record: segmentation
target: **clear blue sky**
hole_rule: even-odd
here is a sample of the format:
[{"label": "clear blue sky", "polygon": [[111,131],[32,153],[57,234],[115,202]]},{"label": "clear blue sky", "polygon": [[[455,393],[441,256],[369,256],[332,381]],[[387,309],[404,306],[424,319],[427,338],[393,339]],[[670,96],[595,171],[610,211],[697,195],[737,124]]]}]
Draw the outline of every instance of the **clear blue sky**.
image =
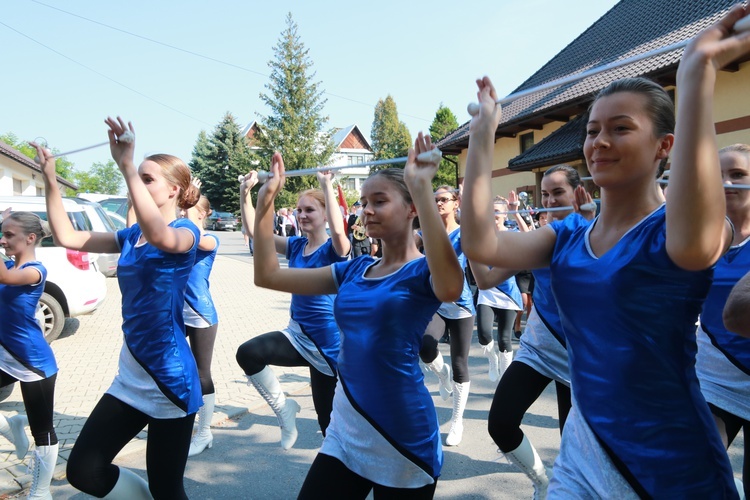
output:
[{"label": "clear blue sky", "polygon": [[[324,1],[320,2],[249,2],[213,0],[103,2],[91,0],[16,0],[4,3],[0,20],[0,44],[3,48],[3,75],[0,79],[0,133],[14,132],[21,139],[45,138],[51,146],[66,151],[106,141],[105,116],[118,114],[133,122],[137,133],[136,159],[153,152],[169,152],[188,161],[200,129],[210,132],[228,110],[244,125],[268,111],[258,98],[267,83],[272,50],[285,26],[285,14],[291,12],[312,60],[315,78],[328,93],[325,109],[331,127],[342,127],[356,123],[369,138],[375,103],[390,94],[395,98],[400,118],[413,134],[428,128],[440,103],[449,107],[462,123],[468,119],[465,105],[476,97],[474,79],[485,74],[491,76],[502,96],[509,93],[615,4],[616,0],[481,0],[417,2],[385,0],[377,2]],[[79,170],[86,170],[93,162],[109,160],[107,147],[69,156]],[[135,37],[125,31],[236,65],[242,70]],[[60,9],[102,24],[96,24],[55,9]]]}]

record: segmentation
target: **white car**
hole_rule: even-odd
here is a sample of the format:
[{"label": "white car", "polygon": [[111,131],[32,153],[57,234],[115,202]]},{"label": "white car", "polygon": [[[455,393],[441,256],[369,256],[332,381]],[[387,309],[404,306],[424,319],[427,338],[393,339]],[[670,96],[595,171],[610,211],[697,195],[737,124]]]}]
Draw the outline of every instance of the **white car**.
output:
[{"label": "white car", "polygon": [[[59,336],[64,326],[65,318],[90,313],[100,306],[106,295],[105,276],[99,272],[96,262],[97,254],[71,250],[56,246],[51,237],[43,239],[36,249],[36,258],[47,268],[47,278],[38,313],[46,339],[50,342]],[[47,221],[47,211],[44,197],[14,196],[2,196],[0,200],[0,213],[9,207],[14,211],[31,211]],[[74,227],[81,230],[92,230],[91,223],[83,207],[69,200],[63,200],[63,204]]]},{"label": "white car", "polygon": [[[106,212],[98,202],[91,201],[81,197],[64,198],[75,202],[82,206],[86,212],[92,225],[92,230],[98,232],[115,232],[116,228],[111,219]],[[97,263],[100,272],[108,277],[116,276],[117,268],[120,253],[114,253],[110,254],[98,254]]]}]

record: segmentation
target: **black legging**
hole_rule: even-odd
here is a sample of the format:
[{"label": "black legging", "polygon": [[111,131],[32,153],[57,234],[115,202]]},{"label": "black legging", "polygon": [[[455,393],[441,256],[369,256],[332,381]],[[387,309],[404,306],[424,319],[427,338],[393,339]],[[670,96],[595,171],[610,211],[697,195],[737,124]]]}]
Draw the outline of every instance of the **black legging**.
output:
[{"label": "black legging", "polygon": [[[727,439],[724,444],[727,449],[736,437],[741,428],[745,436],[750,436],[750,422],[739,417],[710,403],[709,407],[717,422],[722,439]],[[742,475],[745,496],[750,498],[750,439],[745,438]]]},{"label": "black legging", "polygon": [[186,333],[189,339],[190,346],[194,356],[197,366],[203,395],[214,394],[215,390],[211,374],[211,367],[213,351],[218,327],[218,323],[205,328],[198,328],[186,326]]},{"label": "black legging", "polygon": [[474,327],[474,316],[458,319],[446,319],[436,313],[428,325],[422,340],[419,356],[424,363],[432,363],[438,355],[438,342],[445,332],[446,325],[450,334],[450,345],[451,365],[453,373],[453,380],[457,383],[464,383],[470,381],[468,366],[469,351]]},{"label": "black legging", "polygon": [[497,321],[497,329],[498,333],[497,338],[499,350],[502,352],[512,352],[512,341],[513,329],[517,311],[496,308],[485,304],[479,304],[477,307],[477,327],[479,343],[484,346],[488,345],[493,339],[492,331],[494,321]]},{"label": "black legging", "polygon": [[[36,446],[50,446],[58,443],[53,421],[54,405],[54,391],[57,373],[43,380],[31,382],[20,382],[22,397],[33,438]],[[0,370],[0,387],[4,387],[17,381],[16,378]]]},{"label": "black legging", "polygon": [[432,499],[436,488],[437,478],[434,483],[418,488],[397,488],[380,485],[360,476],[346,467],[341,461],[334,457],[320,453],[318,453],[306,477],[298,496],[299,500],[316,500],[321,498],[336,499],[365,499],[371,490],[375,499],[413,500]]},{"label": "black legging", "polygon": [[[552,380],[520,361],[513,361],[508,368],[501,379],[495,392],[488,419],[488,430],[493,440],[502,452],[508,452],[516,449],[521,444],[524,435],[520,427],[524,415]],[[556,382],[558,406],[559,425],[561,434],[571,406],[570,389],[562,383]]]},{"label": "black legging", "polygon": [[67,466],[67,478],[71,485],[85,493],[101,498],[107,495],[115,485],[119,476],[119,468],[112,463],[119,451],[147,425],[149,425],[147,447],[147,469],[149,489],[154,499],[186,499],[183,482],[195,414],[180,418],[164,419],[152,418],[108,394],[104,394],[86,421],[72,449]]},{"label": "black legging", "polygon": [[324,437],[329,424],[337,378],[322,373],[312,366],[295,348],[282,332],[276,331],[258,336],[242,344],[237,350],[236,359],[246,375],[250,376],[260,372],[268,365],[290,367],[309,366],[312,397],[320,428]]}]

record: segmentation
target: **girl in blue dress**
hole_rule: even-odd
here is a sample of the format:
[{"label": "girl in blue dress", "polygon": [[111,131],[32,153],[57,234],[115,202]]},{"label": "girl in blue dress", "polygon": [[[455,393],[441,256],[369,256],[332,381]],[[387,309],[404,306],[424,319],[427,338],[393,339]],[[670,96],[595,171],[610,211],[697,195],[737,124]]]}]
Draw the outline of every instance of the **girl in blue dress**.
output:
[{"label": "girl in blue dress", "polygon": [[[127,131],[132,132],[132,126],[119,119],[107,118],[112,156],[125,178],[137,221],[133,226],[115,233],[101,233],[75,230],[65,212],[55,175],[55,161],[50,152],[37,147],[44,174],[49,221],[56,241],[63,247],[97,253],[120,252],[117,276],[121,292],[124,341],[115,380],[99,401],[84,425],[68,460],[67,479],[75,487],[96,497],[131,499],[148,498],[187,498],[183,487],[183,478],[195,414],[201,404],[201,389],[196,365],[185,335],[183,312],[186,285],[194,264],[200,231],[190,220],[177,218],[177,209],[188,209],[198,201],[199,191],[192,185],[189,168],[175,156],[160,154],[148,156],[137,169],[133,162],[134,142],[117,141]],[[147,464],[148,484],[134,473],[111,462],[125,445],[143,429],[148,424]]]},{"label": "girl in blue dress", "polygon": [[[463,415],[468,399],[471,384],[468,365],[469,352],[473,333],[476,312],[471,290],[465,277],[462,295],[454,302],[442,304],[425,331],[419,356],[428,369],[438,377],[441,397],[445,400],[451,393],[453,397],[453,407],[450,428],[445,440],[446,446],[455,446],[461,443],[463,431]],[[437,188],[435,192],[435,200],[442,222],[462,267],[467,267],[467,261],[461,249],[461,231],[456,216],[459,205],[458,197],[455,189],[445,185]],[[451,366],[446,365],[438,348],[438,341],[448,329],[450,341]],[[416,242],[417,246],[424,246],[419,236]]]},{"label": "girl in blue dress", "polygon": [[[442,453],[436,412],[419,367],[419,350],[425,328],[442,302],[452,302],[459,297],[463,288],[463,273],[437,210],[431,183],[439,161],[417,162],[417,154],[433,150],[430,139],[419,133],[404,170],[386,169],[374,173],[362,186],[363,221],[369,235],[383,241],[383,257],[379,260],[366,256],[317,269],[281,269],[275,255],[273,240],[273,200],[283,186],[283,161],[279,153],[274,156],[272,167],[273,176],[259,192],[255,229],[255,281],[259,286],[301,294],[337,294],[334,309],[335,317],[342,333],[342,343],[338,361],[338,380],[330,425],[320,451],[313,463],[300,493],[299,498],[365,498],[373,488],[375,497],[400,495],[410,498],[432,498],[442,464]],[[427,256],[417,249],[412,233],[412,223],[418,213]]]},{"label": "girl in blue dress", "polygon": [[[714,273],[714,279],[701,313],[698,331],[698,352],[696,362],[696,369],[702,392],[714,416],[724,445],[728,447],[741,429],[747,436],[750,429],[750,340],[739,336],[725,326],[722,315],[725,304],[732,288],[750,268],[750,190],[725,188],[727,215],[736,230],[731,248],[717,263]],[[744,186],[750,185],[750,145],[737,144],[720,150],[719,155],[723,177],[725,184]],[[746,498],[750,493],[750,461],[748,455],[749,439],[744,448],[743,478]]]},{"label": "girl in blue dress", "polygon": [[[540,497],[544,497],[549,480],[546,469],[534,447],[521,429],[522,418],[551,381],[555,381],[558,406],[559,425],[561,433],[571,407],[570,392],[570,379],[566,346],[556,303],[552,295],[549,267],[533,270],[535,281],[534,301],[516,356],[501,379],[494,396],[488,419],[488,429],[493,440],[509,460],[520,468],[531,480]],[[577,200],[575,195],[586,196],[583,190],[578,172],[570,166],[558,165],[546,170],[541,182],[542,204],[544,208],[572,207],[581,202],[590,202],[590,198]],[[548,212],[551,220],[562,220],[571,212]]]},{"label": "girl in blue dress", "polygon": [[[269,365],[284,366],[309,366],[313,399],[320,427],[324,437],[329,423],[336,382],[336,362],[340,345],[339,330],[333,315],[333,296],[329,294],[311,296],[294,294],[290,308],[290,321],[285,329],[260,335],[242,344],[238,349],[236,358],[249,380],[277,415],[281,431],[281,445],[283,449],[291,449],[297,437],[296,417],[299,407],[298,402],[286,398],[276,377]],[[316,268],[347,260],[351,249],[332,185],[333,175],[329,172],[318,172],[317,176],[321,186],[321,190],[308,190],[300,193],[297,205],[297,220],[304,237],[275,235],[273,239],[276,252],[286,256],[290,268]],[[254,238],[253,222],[255,215],[251,200],[250,190],[257,182],[257,172],[250,172],[241,185],[242,219],[250,238]],[[326,221],[330,227],[331,235],[326,234]]]},{"label": "girl in blue dress", "polygon": [[[619,79],[600,92],[590,109],[583,152],[587,165],[602,193],[601,212],[592,224],[576,214],[529,233],[485,234],[492,216],[489,204],[494,134],[502,111],[496,104],[496,93],[487,77],[478,81],[481,112],[472,119],[465,185],[464,250],[470,259],[511,268],[550,267],[553,294],[557,303],[568,349],[573,402],[549,490],[549,498],[649,497],[664,498],[737,498],[729,461],[695,373],[695,322],[711,282],[712,267],[732,242],[732,227],[727,221],[712,114],[714,84],[718,69],[750,51],[750,35],[732,35],[732,24],[749,12],[740,6],[715,25],[698,35],[685,50],[677,78],[679,117],[673,136],[674,113],[670,97],[659,85],[644,79]],[[655,181],[675,144],[666,208]]]},{"label": "girl in blue dress", "polygon": [[23,426],[28,422],[36,445],[31,465],[32,483],[28,498],[50,498],[49,487],[58,456],[58,442],[53,422],[54,389],[58,369],[53,352],[45,340],[35,315],[39,300],[44,290],[47,271],[35,256],[35,247],[50,231],[37,215],[29,212],[10,213],[9,209],[3,214],[0,244],[5,251],[6,256],[14,259],[0,264],[0,357],[0,388],[19,381],[28,418],[18,415],[8,418],[0,415],[0,432],[14,444],[18,458],[23,459],[28,450],[29,442]]},{"label": "girl in blue dress", "polygon": [[[197,430],[192,438],[188,456],[194,456],[213,446],[213,438],[210,427],[215,405],[215,389],[211,374],[211,365],[215,341],[218,328],[218,316],[209,289],[209,278],[219,245],[219,239],[214,235],[205,233],[205,220],[211,213],[209,200],[204,196],[200,196],[198,203],[187,210],[187,216],[201,231],[200,237],[196,253],[195,264],[190,274],[186,290],[183,312],[186,331],[196,363],[200,380],[203,403],[197,415]],[[201,182],[196,179],[194,183],[199,190]]]}]

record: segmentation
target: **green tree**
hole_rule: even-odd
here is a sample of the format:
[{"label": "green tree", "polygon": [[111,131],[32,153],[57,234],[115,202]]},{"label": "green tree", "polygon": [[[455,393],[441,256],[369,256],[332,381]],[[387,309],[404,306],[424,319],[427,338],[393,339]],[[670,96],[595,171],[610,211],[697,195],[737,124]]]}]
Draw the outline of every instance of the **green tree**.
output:
[{"label": "green tree", "polygon": [[194,147],[190,166],[194,176],[202,180],[201,191],[209,200],[214,209],[228,212],[239,213],[239,191],[238,176],[249,171],[253,163],[253,159],[248,145],[235,118],[231,113],[227,112],[210,137],[202,130]]},{"label": "green tree", "polygon": [[[456,117],[448,107],[446,107],[441,103],[430,126],[429,130],[433,143],[437,142],[451,132],[457,129],[459,125]],[[448,185],[458,187],[457,170],[457,160],[455,156],[444,157],[440,164],[438,171],[433,181],[434,188],[443,185]]]},{"label": "green tree", "polygon": [[[19,140],[17,136],[11,132],[9,132],[0,136],[0,141],[4,142],[28,157],[33,160],[36,156],[36,150],[29,145],[27,141]],[[71,181],[74,169],[74,163],[65,158],[66,157],[56,158],[56,171],[57,175],[67,180]],[[56,148],[51,148],[52,153],[57,155],[60,151]]]},{"label": "green tree", "polygon": [[[331,140],[332,131],[326,129],[329,117],[322,114],[325,102],[320,82],[314,82],[315,74],[312,70],[312,61],[298,33],[298,27],[290,12],[286,18],[286,26],[273,50],[274,58],[268,64],[271,69],[270,81],[265,86],[267,93],[261,93],[260,98],[270,110],[269,116],[258,115],[261,133],[256,135],[260,165],[264,168],[269,168],[271,155],[276,151],[281,152],[287,169],[302,169],[313,168],[328,163],[334,150]],[[297,193],[305,189],[318,186],[315,175],[287,178],[284,192],[280,194],[278,202],[281,206],[292,206],[296,203]]]},{"label": "green tree", "polygon": [[[398,119],[398,114],[396,104],[392,96],[388,95],[385,100],[380,99],[375,107],[374,118],[371,135],[371,143],[376,160],[395,158],[405,156],[412,142],[410,134],[405,124]],[[382,168],[386,168],[390,165],[383,165],[376,167],[371,167],[371,170],[378,170]]]},{"label": "green tree", "polygon": [[79,187],[79,192],[90,193],[101,193],[105,194],[118,195],[123,187],[124,180],[122,175],[114,161],[110,159],[106,163],[98,162],[94,163],[88,171],[74,171],[72,175],[73,180]]}]

